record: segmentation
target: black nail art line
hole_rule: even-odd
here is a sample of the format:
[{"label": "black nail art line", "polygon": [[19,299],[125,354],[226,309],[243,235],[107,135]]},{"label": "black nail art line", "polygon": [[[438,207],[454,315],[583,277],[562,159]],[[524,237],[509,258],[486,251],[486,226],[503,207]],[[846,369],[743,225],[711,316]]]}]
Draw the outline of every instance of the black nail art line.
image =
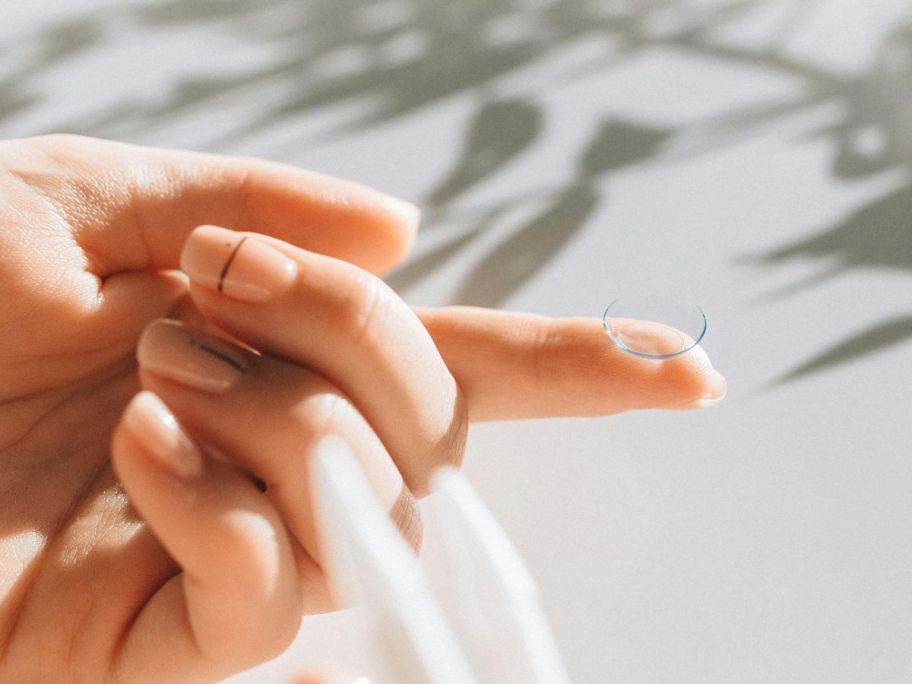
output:
[{"label": "black nail art line", "polygon": [[190,338],[189,343],[193,346],[210,355],[223,361],[241,373],[245,373],[246,369],[241,363],[227,355],[205,344]]},{"label": "black nail art line", "polygon": [[247,238],[247,236],[243,236],[229,256],[221,271],[217,288],[217,292],[222,292],[224,280],[230,267],[240,248]]}]

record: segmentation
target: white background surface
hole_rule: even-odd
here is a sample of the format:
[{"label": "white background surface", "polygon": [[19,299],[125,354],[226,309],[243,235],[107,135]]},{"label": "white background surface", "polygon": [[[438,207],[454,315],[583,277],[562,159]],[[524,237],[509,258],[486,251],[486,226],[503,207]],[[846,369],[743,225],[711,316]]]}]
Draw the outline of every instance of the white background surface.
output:
[{"label": "white background surface", "polygon": [[[86,2],[6,2],[0,33],[0,136],[70,131],[142,143],[264,156],[363,181],[421,203],[427,214],[413,263],[389,280],[415,305],[486,304],[556,315],[598,315],[617,293],[647,287],[678,288],[700,303],[710,319],[705,348],[729,381],[729,397],[718,408],[690,414],[652,412],[594,419],[480,425],[472,430],[465,469],[530,564],[575,682],[912,682],[912,392],[912,30],[908,3],[891,0],[627,2],[438,1]],[[307,623],[296,656],[316,651],[308,639],[329,634],[317,623]],[[236,681],[263,681],[288,661]],[[435,193],[456,168],[464,182]],[[498,205],[504,210],[484,221],[485,210]],[[795,245],[786,258],[765,258]]]}]

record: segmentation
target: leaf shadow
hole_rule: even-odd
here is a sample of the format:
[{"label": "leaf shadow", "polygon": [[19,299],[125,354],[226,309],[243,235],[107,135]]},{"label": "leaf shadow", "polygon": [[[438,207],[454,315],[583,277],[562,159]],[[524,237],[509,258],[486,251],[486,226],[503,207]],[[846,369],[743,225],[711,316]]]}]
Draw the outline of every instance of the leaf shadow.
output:
[{"label": "leaf shadow", "polygon": [[597,206],[599,199],[597,191],[588,185],[577,185],[558,195],[546,210],[486,255],[464,280],[452,299],[453,303],[492,307],[498,307],[513,293],[537,273],[545,264],[556,256],[572,236],[580,230]]},{"label": "leaf shadow", "polygon": [[601,179],[616,170],[642,162],[658,154],[664,142],[673,132],[669,129],[642,125],[619,119],[604,120],[578,158],[576,175],[568,184],[553,195],[544,211],[520,228],[484,257],[465,279],[452,299],[454,303],[494,307],[500,305],[562,251],[573,237],[584,227],[603,199],[599,186]]},{"label": "leaf shadow", "polygon": [[905,316],[886,321],[854,335],[830,348],[818,354],[784,374],[772,383],[773,386],[780,385],[832,368],[902,343],[912,337],[912,316]]},{"label": "leaf shadow", "polygon": [[834,259],[849,268],[885,268],[905,270],[912,270],[912,184],[905,185],[858,210],[841,222],[819,234],[785,245],[754,258],[758,263],[773,264],[796,258]]},{"label": "leaf shadow", "polygon": [[513,98],[487,101],[475,113],[469,131],[465,138],[461,155],[449,172],[428,194],[428,203],[432,206],[439,207],[447,204],[485,180],[504,167],[534,143],[542,129],[543,114],[540,106],[526,98]]}]

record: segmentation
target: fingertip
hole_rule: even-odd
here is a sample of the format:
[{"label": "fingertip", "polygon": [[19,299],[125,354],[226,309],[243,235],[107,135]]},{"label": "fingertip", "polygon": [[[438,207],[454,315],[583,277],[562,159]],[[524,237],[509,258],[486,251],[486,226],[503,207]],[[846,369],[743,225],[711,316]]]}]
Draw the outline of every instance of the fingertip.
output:
[{"label": "fingertip", "polygon": [[727,393],[727,382],[725,377],[720,373],[713,369],[709,375],[708,388],[705,394],[698,399],[690,403],[686,408],[698,409],[701,408],[708,408],[719,404],[725,397]]},{"label": "fingertip", "polygon": [[422,211],[418,206],[407,201],[394,198],[394,213],[398,215],[408,251],[414,243],[416,237],[419,229]]},{"label": "fingertip", "polygon": [[714,370],[712,376],[710,391],[700,401],[702,407],[707,407],[715,405],[724,399],[727,393],[727,382],[724,376],[719,372]]},{"label": "fingertip", "polygon": [[[267,163],[247,161],[246,169],[256,169],[247,175],[248,199],[247,210],[257,223],[245,226],[237,226],[267,234],[308,250],[348,261],[374,273],[389,271],[408,254],[415,239],[421,211],[413,204],[363,184],[314,172]],[[289,220],[294,214],[303,215],[305,222]]]},{"label": "fingertip", "polygon": [[[140,452],[173,475],[183,479],[195,478],[201,475],[203,468],[203,459],[201,453],[181,428],[176,418],[158,396],[147,390],[143,390],[133,397],[126,407],[117,433],[120,446],[126,446],[123,440],[128,439],[140,447]],[[118,449],[121,454],[125,453],[125,449]]]},{"label": "fingertip", "polygon": [[404,261],[411,252],[417,239],[421,216],[421,211],[419,207],[407,201],[387,195],[382,195],[382,206],[387,218],[388,245],[386,254],[378,253],[382,260],[377,263],[374,268],[367,268],[381,274],[390,271]]},{"label": "fingertip", "polygon": [[693,409],[709,407],[719,403],[725,396],[727,389],[727,382],[724,376],[710,365],[705,353],[701,359],[699,354],[692,356],[688,353],[680,358],[663,361],[662,380],[674,395],[671,408]]}]

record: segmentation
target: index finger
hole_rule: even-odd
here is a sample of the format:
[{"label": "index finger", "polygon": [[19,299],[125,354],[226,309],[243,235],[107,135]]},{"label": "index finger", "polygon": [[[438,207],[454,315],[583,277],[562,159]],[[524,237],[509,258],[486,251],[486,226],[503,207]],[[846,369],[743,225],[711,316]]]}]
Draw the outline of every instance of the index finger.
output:
[{"label": "index finger", "polygon": [[[677,357],[657,360],[631,355],[614,344],[604,332],[601,319],[592,318],[550,318],[536,315],[468,307],[445,307],[437,309],[416,309],[417,314],[431,335],[449,369],[463,391],[471,422],[546,417],[608,415],[628,410],[653,408],[686,409],[712,405],[725,397],[725,377],[714,369],[704,350],[698,346]],[[661,335],[666,328],[656,326],[655,335]]]}]

